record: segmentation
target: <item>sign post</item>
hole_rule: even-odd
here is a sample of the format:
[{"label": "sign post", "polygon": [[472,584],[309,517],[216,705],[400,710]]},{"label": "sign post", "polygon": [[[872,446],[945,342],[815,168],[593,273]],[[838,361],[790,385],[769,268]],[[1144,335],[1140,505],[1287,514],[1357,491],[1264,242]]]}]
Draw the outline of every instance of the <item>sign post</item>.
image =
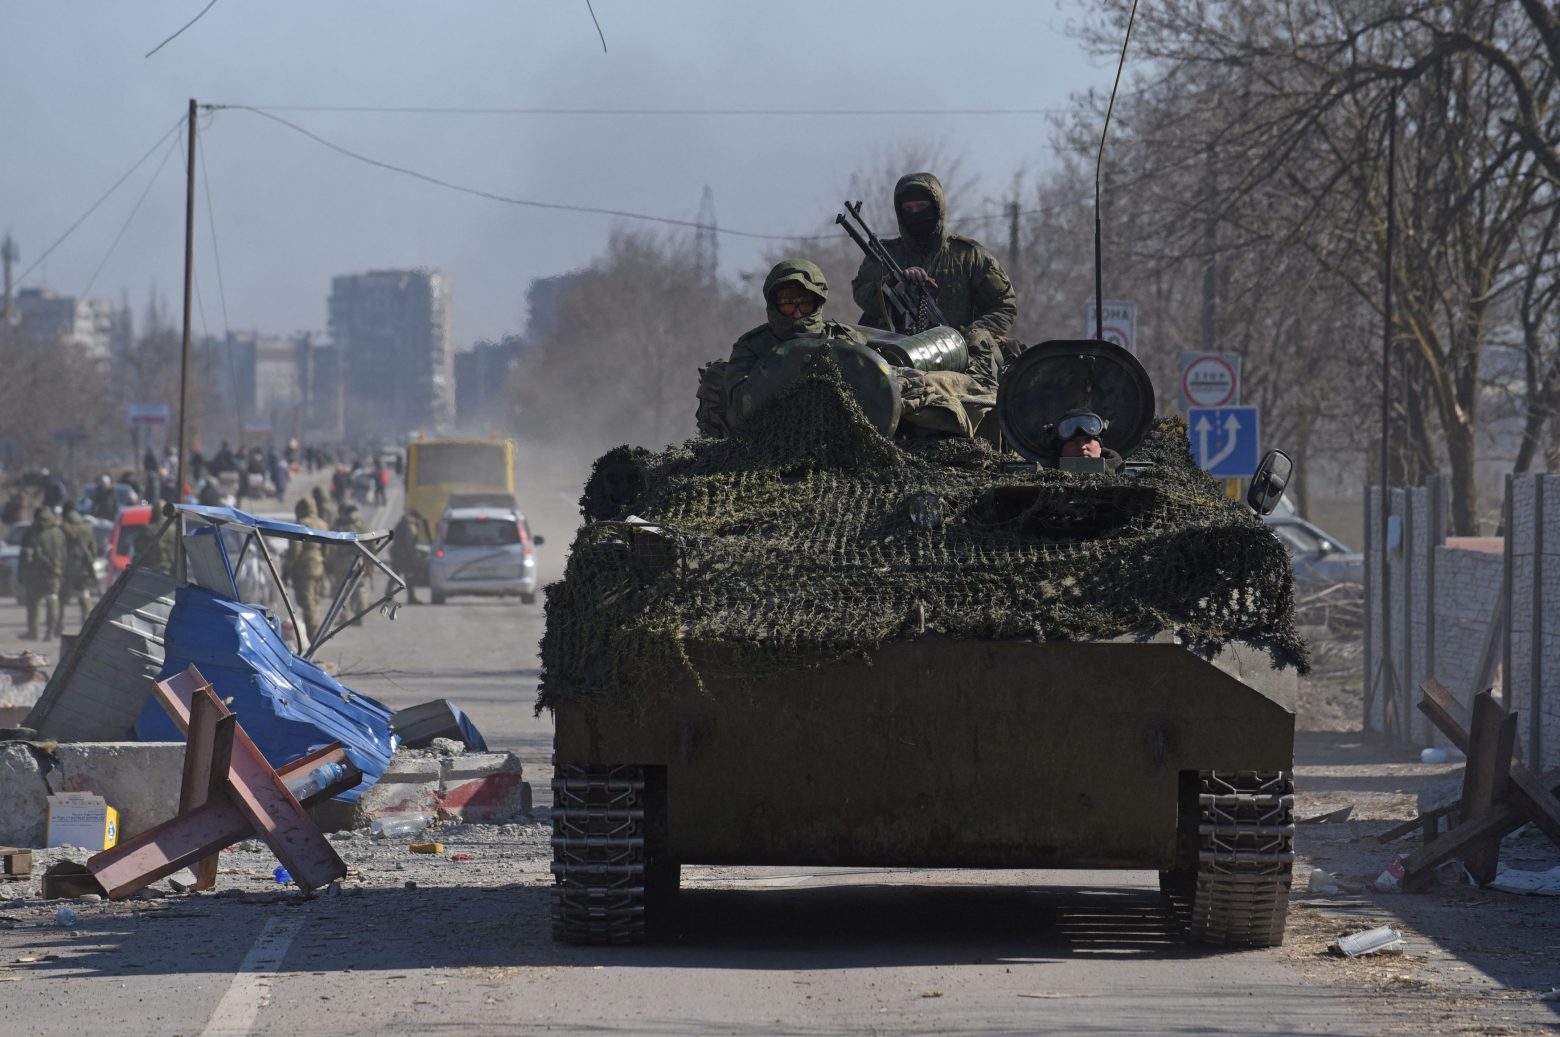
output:
[{"label": "sign post", "polygon": [[[1120,346],[1133,354],[1137,353],[1136,326],[1136,304],[1131,302],[1104,300],[1103,305],[1103,320],[1100,331],[1103,338]],[[1084,337],[1090,339],[1096,338],[1096,309],[1093,302],[1088,302],[1084,308]]]},{"label": "sign post", "polygon": [[1229,479],[1245,478],[1254,474],[1260,459],[1260,421],[1258,407],[1237,406],[1216,408],[1191,408],[1188,412],[1188,427],[1193,456],[1199,466],[1216,478]]}]

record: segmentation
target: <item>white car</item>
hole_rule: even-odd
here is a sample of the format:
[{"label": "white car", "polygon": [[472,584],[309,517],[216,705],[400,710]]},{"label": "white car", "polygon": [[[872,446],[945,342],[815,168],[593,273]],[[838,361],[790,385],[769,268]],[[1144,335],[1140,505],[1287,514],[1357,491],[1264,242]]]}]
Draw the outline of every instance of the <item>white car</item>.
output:
[{"label": "white car", "polygon": [[432,604],[439,605],[456,594],[501,596],[516,595],[526,604],[534,603],[537,595],[537,571],[534,547],[543,544],[543,537],[533,536],[523,515],[511,509],[472,507],[447,510],[441,519],[429,560],[429,582]]}]

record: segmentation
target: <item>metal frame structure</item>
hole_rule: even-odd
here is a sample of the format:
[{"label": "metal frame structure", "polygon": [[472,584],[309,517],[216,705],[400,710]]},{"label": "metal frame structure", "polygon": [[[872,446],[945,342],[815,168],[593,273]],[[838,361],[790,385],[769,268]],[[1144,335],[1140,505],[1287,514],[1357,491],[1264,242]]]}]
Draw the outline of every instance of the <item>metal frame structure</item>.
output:
[{"label": "metal frame structure", "polygon": [[[299,656],[311,660],[317,649],[346,626],[377,609],[386,608],[392,621],[401,606],[392,599],[406,587],[405,580],[378,557],[393,539],[393,531],[383,530],[360,534],[344,531],[323,531],[293,523],[254,516],[234,508],[184,504],[165,506],[164,520],[155,535],[161,538],[170,524],[181,518],[209,527],[239,532],[242,538],[237,554],[229,560],[235,574],[253,545],[263,560],[293,628]],[[356,556],[345,580],[331,598],[318,630],[305,633],[274,557],[265,541],[268,536],[295,542],[314,542],[326,547],[355,549]],[[345,606],[370,565],[386,576],[386,592],[359,611],[346,615]],[[186,545],[181,537],[176,549],[178,568],[187,574]],[[129,570],[139,567],[139,560],[133,560]]]}]

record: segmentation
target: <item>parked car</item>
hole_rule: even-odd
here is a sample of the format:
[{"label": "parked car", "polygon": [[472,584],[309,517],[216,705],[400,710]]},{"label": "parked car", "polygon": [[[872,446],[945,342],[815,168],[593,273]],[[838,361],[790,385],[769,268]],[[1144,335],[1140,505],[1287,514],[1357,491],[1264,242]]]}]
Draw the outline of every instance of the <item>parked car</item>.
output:
[{"label": "parked car", "polygon": [[30,528],[31,521],[22,521],[14,524],[7,533],[4,544],[0,546],[0,594],[13,594],[22,601],[23,591],[20,574],[20,554],[22,542]]},{"label": "parked car", "polygon": [[135,543],[146,525],[153,521],[153,506],[149,504],[138,504],[123,509],[116,520],[110,536],[107,553],[109,565],[108,581],[113,582],[127,568],[133,559]]},{"label": "parked car", "polygon": [[1352,550],[1314,524],[1294,514],[1273,513],[1264,519],[1284,545],[1290,556],[1297,588],[1301,590],[1321,590],[1337,584],[1348,583],[1362,584],[1364,579],[1364,554]]},{"label": "parked car", "polygon": [[515,510],[476,507],[449,509],[441,518],[429,562],[429,584],[432,604],[444,604],[447,598],[456,594],[491,595],[518,595],[524,604],[535,603],[538,577],[533,547],[543,544],[543,537],[532,535],[524,516]]}]

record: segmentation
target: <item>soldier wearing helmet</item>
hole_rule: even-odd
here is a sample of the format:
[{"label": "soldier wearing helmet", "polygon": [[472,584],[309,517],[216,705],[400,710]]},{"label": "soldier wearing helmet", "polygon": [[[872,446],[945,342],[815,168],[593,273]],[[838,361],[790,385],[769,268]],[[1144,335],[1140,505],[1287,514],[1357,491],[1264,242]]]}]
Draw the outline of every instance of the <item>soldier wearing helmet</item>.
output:
[{"label": "soldier wearing helmet", "polygon": [[828,297],[828,283],[822,271],[816,264],[802,258],[781,261],[772,268],[764,283],[763,292],[767,310],[767,321],[744,334],[734,343],[724,375],[726,414],[739,420],[746,414],[744,384],[755,365],[767,354],[782,343],[797,338],[834,339],[864,346],[866,338],[852,326],[823,318],[822,309]]}]

